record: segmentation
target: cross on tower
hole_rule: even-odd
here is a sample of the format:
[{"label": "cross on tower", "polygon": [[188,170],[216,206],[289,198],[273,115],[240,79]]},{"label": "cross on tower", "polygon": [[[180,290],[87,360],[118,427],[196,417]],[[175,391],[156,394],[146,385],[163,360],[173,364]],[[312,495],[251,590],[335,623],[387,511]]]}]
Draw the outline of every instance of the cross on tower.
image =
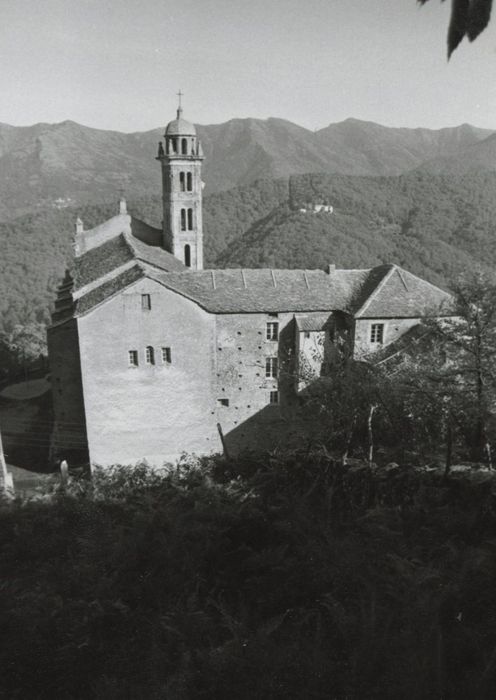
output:
[{"label": "cross on tower", "polygon": [[181,99],[183,95],[182,91],[180,89],[178,93],[177,92],[178,100],[178,111],[177,109],[178,115],[178,119],[179,117],[179,116],[182,112],[182,104]]}]

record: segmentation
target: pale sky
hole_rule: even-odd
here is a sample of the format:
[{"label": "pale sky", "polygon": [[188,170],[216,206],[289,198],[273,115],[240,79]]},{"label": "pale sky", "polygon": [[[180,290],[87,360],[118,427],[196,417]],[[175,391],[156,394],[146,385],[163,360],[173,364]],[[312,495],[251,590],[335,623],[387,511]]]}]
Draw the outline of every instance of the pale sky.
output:
[{"label": "pale sky", "polygon": [[431,0],[422,8],[411,0],[0,0],[0,122],[16,125],[73,120],[91,127],[124,131],[141,131],[161,126],[174,117],[177,90],[182,88],[185,117],[200,124],[220,123],[235,117],[280,117],[314,130],[351,116],[392,126],[441,128],[467,122],[483,127],[496,128],[496,16],[484,34],[472,45],[464,41],[448,63],[446,59],[446,35],[450,3]]}]

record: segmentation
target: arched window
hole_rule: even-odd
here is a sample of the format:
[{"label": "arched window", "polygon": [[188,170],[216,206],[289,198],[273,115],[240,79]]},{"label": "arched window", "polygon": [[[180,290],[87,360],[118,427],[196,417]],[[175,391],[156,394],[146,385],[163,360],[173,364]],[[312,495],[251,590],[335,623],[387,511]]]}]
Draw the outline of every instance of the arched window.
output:
[{"label": "arched window", "polygon": [[187,188],[186,186],[187,191],[191,192],[193,189],[192,177],[192,173],[188,171],[187,176]]},{"label": "arched window", "polygon": [[186,244],[184,248],[184,260],[186,268],[191,266],[191,249],[189,244]]},{"label": "arched window", "polygon": [[183,138],[181,142],[181,152],[183,155],[187,155],[188,151],[188,143],[186,138]]},{"label": "arched window", "polygon": [[190,208],[188,210],[188,230],[193,230],[193,210],[194,209]]},{"label": "arched window", "polygon": [[147,346],[145,350],[145,354],[146,364],[153,365],[155,364],[155,360],[154,349],[152,346]]},{"label": "arched window", "polygon": [[180,172],[179,175],[180,191],[182,191],[184,192],[186,188],[185,183],[185,172]]},{"label": "arched window", "polygon": [[181,209],[181,230],[186,230],[186,209]]}]

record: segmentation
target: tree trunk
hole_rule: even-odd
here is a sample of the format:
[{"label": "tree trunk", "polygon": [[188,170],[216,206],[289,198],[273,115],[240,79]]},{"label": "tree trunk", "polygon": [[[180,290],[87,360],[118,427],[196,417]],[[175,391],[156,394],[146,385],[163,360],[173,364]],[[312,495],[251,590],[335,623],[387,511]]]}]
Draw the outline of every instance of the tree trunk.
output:
[{"label": "tree trunk", "polygon": [[372,404],[369,409],[368,422],[367,420],[368,440],[368,459],[369,467],[371,466],[373,461],[374,445],[374,441],[373,426],[372,422],[374,413],[377,408],[377,405]]},{"label": "tree trunk", "polygon": [[453,435],[451,415],[449,413],[447,417],[446,430],[446,452],[445,467],[443,477],[445,481],[449,476],[450,470],[452,463],[452,455]]},{"label": "tree trunk", "polygon": [[358,412],[359,411],[355,410],[352,419],[345,446],[345,450],[342,456],[342,465],[345,466],[347,465],[347,461],[351,445],[353,435],[357,419]]}]

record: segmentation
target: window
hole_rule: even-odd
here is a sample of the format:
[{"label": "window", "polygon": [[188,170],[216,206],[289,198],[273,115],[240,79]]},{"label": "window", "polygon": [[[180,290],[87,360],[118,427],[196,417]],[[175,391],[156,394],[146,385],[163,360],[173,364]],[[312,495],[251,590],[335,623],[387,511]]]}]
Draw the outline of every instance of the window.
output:
[{"label": "window", "polygon": [[278,339],[278,322],[268,322],[266,325],[266,339],[269,340],[273,340],[273,341]]},{"label": "window", "polygon": [[188,210],[188,230],[193,230],[193,210],[194,209],[190,208]]},{"label": "window", "polygon": [[162,347],[161,351],[162,355],[162,362],[166,364],[171,364],[171,348],[169,347]]},{"label": "window", "polygon": [[151,295],[149,294],[142,294],[141,297],[141,302],[142,310],[151,310]]},{"label": "window", "polygon": [[129,350],[128,355],[129,366],[138,366],[138,351],[136,350]]},{"label": "window", "polygon": [[186,230],[186,209],[181,209],[181,230]]},{"label": "window", "polygon": [[186,188],[185,183],[185,172],[180,172],[179,175],[180,191],[184,192]]},{"label": "window", "polygon": [[192,173],[188,171],[187,176],[187,188],[186,186],[187,191],[191,192],[193,189],[192,177]]},{"label": "window", "polygon": [[384,336],[384,324],[382,323],[371,324],[370,343],[377,343],[382,344]]},{"label": "window", "polygon": [[278,404],[279,402],[279,394],[277,390],[275,390],[270,392],[269,403],[272,404]]},{"label": "window", "polygon": [[304,337],[306,338],[310,338],[310,334],[311,335],[309,331],[305,331],[304,333]]},{"label": "window", "polygon": [[278,361],[276,357],[267,357],[266,360],[265,374],[266,378],[276,378],[278,369]]},{"label": "window", "polygon": [[229,399],[223,398],[217,400],[218,405],[224,406],[227,407],[229,406]]},{"label": "window", "polygon": [[181,151],[183,155],[187,155],[188,151],[188,145],[186,137],[181,140]]},{"label": "window", "polygon": [[189,244],[186,244],[184,248],[184,260],[186,268],[191,266],[191,249]]},{"label": "window", "polygon": [[146,364],[153,365],[155,364],[155,360],[154,349],[152,346],[147,346],[145,350],[145,356]]}]

